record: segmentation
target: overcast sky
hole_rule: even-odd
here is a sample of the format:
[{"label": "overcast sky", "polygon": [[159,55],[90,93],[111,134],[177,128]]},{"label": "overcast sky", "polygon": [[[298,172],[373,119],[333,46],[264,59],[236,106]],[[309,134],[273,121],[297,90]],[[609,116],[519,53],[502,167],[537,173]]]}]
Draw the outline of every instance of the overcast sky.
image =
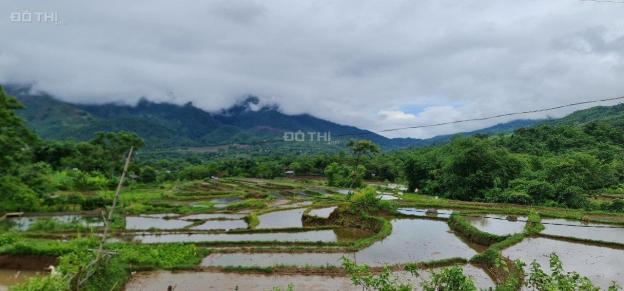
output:
[{"label": "overcast sky", "polygon": [[[590,99],[624,96],[624,4],[566,0],[374,0],[318,0],[126,1],[42,1],[16,0],[0,2],[4,20],[0,22],[0,83],[27,83],[67,101],[86,103],[121,102],[133,104],[143,95],[151,100],[184,103],[190,101],[208,111],[218,110],[249,94],[259,96],[265,103],[278,103],[285,113],[307,113],[336,122],[372,130],[449,121],[552,106]],[[484,127],[507,120],[500,120],[395,132],[388,136],[424,137]],[[33,16],[31,22],[17,21],[16,12],[23,18],[26,11],[56,13],[60,23]],[[554,117],[564,115],[568,110],[548,113]],[[526,116],[532,118],[548,116],[543,114]]]}]

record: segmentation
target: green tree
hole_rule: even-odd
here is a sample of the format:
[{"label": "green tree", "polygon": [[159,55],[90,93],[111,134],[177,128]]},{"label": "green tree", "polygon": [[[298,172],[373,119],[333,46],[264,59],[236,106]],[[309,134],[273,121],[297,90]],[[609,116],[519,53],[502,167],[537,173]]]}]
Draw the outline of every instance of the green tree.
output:
[{"label": "green tree", "polygon": [[333,163],[326,167],[324,172],[330,186],[356,188],[362,186],[363,178],[365,173],[365,169],[363,166],[353,167],[337,163]]},{"label": "green tree", "polygon": [[494,188],[506,188],[511,180],[518,177],[524,165],[519,160],[515,158],[505,149],[497,146],[488,140],[484,139],[470,138],[455,138],[449,146],[448,154],[443,160],[442,170],[440,175],[442,184],[440,184],[441,190],[445,191],[449,197],[458,199],[467,200],[478,198],[482,198],[487,191]]},{"label": "green tree", "polygon": [[32,157],[32,149],[36,139],[34,135],[24,124],[22,119],[16,115],[15,111],[22,108],[22,105],[14,98],[6,94],[3,88],[0,85],[0,171],[0,175],[11,173],[21,164],[30,161]]},{"label": "green tree", "polygon": [[379,153],[379,147],[375,144],[369,140],[350,140],[347,142],[347,146],[351,151],[355,158],[355,167],[357,168],[360,164],[362,157],[366,156],[370,157],[375,154]]},{"label": "green tree", "polygon": [[404,164],[403,172],[406,179],[408,183],[408,192],[414,192],[416,189],[423,188],[423,186],[431,177],[430,173],[431,167],[428,159],[419,154],[411,154],[406,160]]}]

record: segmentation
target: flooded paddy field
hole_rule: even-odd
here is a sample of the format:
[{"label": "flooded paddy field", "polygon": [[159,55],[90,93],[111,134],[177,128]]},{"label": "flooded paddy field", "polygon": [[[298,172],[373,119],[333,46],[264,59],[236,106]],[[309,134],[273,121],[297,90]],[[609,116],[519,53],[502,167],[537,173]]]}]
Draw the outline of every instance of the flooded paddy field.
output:
[{"label": "flooded paddy field", "polygon": [[308,215],[322,218],[328,218],[331,214],[337,207],[333,206],[334,207],[319,208],[310,210],[310,211],[308,214]]},{"label": "flooded paddy field", "polygon": [[246,229],[248,226],[244,220],[239,219],[237,220],[219,220],[207,221],[200,225],[195,226],[190,228],[196,230],[221,230],[242,229]]},{"label": "flooded paddy field", "polygon": [[[123,209],[117,213],[108,247],[129,257],[139,256],[143,261],[162,260],[159,267],[135,265],[141,260],[133,261],[131,271],[155,270],[133,274],[124,290],[166,290],[170,286],[176,290],[269,290],[292,283],[296,290],[359,290],[344,273],[341,260],[344,256],[358,264],[365,264],[377,270],[389,264],[403,283],[407,282],[417,287],[431,276],[429,270],[419,269],[420,277],[414,277],[400,270],[407,264],[421,263],[438,268],[459,264],[480,288],[495,287],[493,279],[501,279],[486,265],[488,271],[465,263],[487,248],[477,244],[454,226],[452,231],[448,224],[452,212],[461,212],[461,218],[481,231],[502,236],[523,232],[528,213],[516,208],[511,219],[505,214],[467,214],[490,212],[486,203],[448,202],[437,199],[400,192],[401,186],[395,185],[393,190],[381,184],[374,195],[392,208],[368,211],[348,200],[350,195],[337,194],[336,190],[346,193],[358,190],[338,189],[317,183],[293,186],[282,180],[271,182],[255,179],[231,179],[181,185],[166,195],[154,195],[158,203],[144,202],[144,207],[128,207],[132,203],[125,200]],[[529,263],[534,259],[546,264],[548,253],[555,252],[560,255],[566,270],[576,270],[604,288],[613,280],[621,280],[624,257],[621,250],[545,238],[536,233],[536,238],[526,237],[517,244],[502,251],[504,256]],[[592,227],[600,224],[549,218],[543,220],[545,228],[542,234],[624,243],[622,229]],[[73,234],[66,230],[49,236],[28,229],[39,217],[18,218],[24,235],[41,236],[62,246]],[[72,214],[54,218],[63,224],[100,219]],[[0,289],[11,284],[16,268],[7,268],[0,276]],[[493,208],[490,213],[506,213],[505,208]],[[24,280],[20,276],[33,276],[32,272],[26,271],[14,279]],[[97,235],[101,228],[80,231]],[[555,215],[551,217],[585,217],[581,215]],[[569,226],[554,225],[550,223],[573,224]]]},{"label": "flooded paddy field", "polygon": [[181,217],[178,219],[185,220],[216,220],[220,219],[231,220],[241,219],[245,217],[247,215],[243,214],[238,214],[218,213],[206,213],[202,214],[195,214]]},{"label": "flooded paddy field", "polygon": [[618,225],[587,223],[579,221],[563,219],[543,219],[542,221],[544,224],[545,228],[542,233],[550,235],[600,241],[624,244],[624,226]]},{"label": "flooded paddy field", "polygon": [[544,238],[527,238],[522,242],[503,251],[503,255],[507,256],[511,259],[520,259],[529,265],[534,259],[541,265],[544,270],[547,270],[549,265],[549,254],[556,253],[563,264],[565,271],[575,271],[584,276],[586,276],[595,284],[606,290],[610,286],[613,281],[617,282],[620,286],[624,286],[624,250],[615,249]]},{"label": "flooded paddy field", "polygon": [[393,231],[388,237],[356,252],[344,253],[281,253],[261,254],[245,253],[211,254],[203,260],[202,266],[247,266],[266,267],[278,265],[305,266],[322,266],[331,265],[336,266],[340,265],[340,258],[344,256],[361,263],[373,266],[393,265],[453,258],[469,258],[476,254],[474,250],[451,233],[446,223],[437,221],[410,219],[397,219],[392,221]]},{"label": "flooded paddy field", "polygon": [[405,215],[420,217],[430,217],[449,218],[450,216],[453,212],[453,210],[447,209],[429,209],[409,208],[399,208],[397,211],[402,214]]},{"label": "flooded paddy field", "polygon": [[128,216],[125,221],[126,229],[131,230],[137,230],[160,229],[180,229],[191,225],[193,223],[188,221],[175,219],[158,218],[139,216]]},{"label": "flooded paddy field", "polygon": [[490,214],[483,216],[475,216],[467,215],[462,217],[469,222],[478,229],[482,231],[498,235],[508,235],[522,232],[524,229],[526,217],[517,217],[512,218],[505,215],[497,215]]},{"label": "flooded paddy field", "polygon": [[290,228],[298,228],[303,227],[302,221],[301,219],[305,210],[305,208],[296,209],[271,212],[258,216],[259,222],[257,229],[267,229]]},{"label": "flooded paddy field", "polygon": [[340,230],[333,229],[331,230],[314,230],[295,232],[277,232],[255,233],[211,233],[207,234],[197,233],[190,234],[178,233],[152,233],[136,235],[132,238],[133,241],[150,244],[153,243],[199,243],[222,242],[328,242],[351,241],[362,237],[353,237],[352,232],[346,232],[348,235],[343,236]]},{"label": "flooded paddy field", "polygon": [[7,223],[15,230],[24,231],[37,227],[37,224],[44,224],[49,223],[66,224],[64,225],[72,224],[87,227],[99,227],[104,226],[100,218],[95,216],[87,216],[76,214],[69,214],[67,215],[43,216],[25,216],[6,219]]},{"label": "flooded paddy field", "polygon": [[[294,274],[271,274],[227,273],[212,271],[202,271],[198,272],[184,271],[179,272],[157,271],[155,272],[140,272],[134,275],[125,287],[127,291],[156,290],[165,289],[169,286],[175,286],[177,290],[272,290],[275,286],[285,290],[291,283],[295,290],[305,290],[320,291],[333,290],[362,291],[361,287],[354,286],[351,282],[350,278],[342,275],[316,275]],[[474,280],[478,288],[485,289],[496,286],[483,270],[471,265],[463,266],[464,273]],[[430,279],[431,275],[430,271],[419,271],[419,276],[415,277],[406,272],[396,272],[392,274],[402,282],[418,286],[424,281]]]}]

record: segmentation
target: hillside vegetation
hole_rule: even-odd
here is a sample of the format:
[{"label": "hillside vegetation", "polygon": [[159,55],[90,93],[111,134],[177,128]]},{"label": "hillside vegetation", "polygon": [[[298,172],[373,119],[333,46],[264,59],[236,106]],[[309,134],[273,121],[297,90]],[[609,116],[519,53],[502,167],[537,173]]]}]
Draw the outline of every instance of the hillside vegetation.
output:
[{"label": "hillside vegetation", "polygon": [[[130,183],[163,183],[170,181],[202,179],[213,176],[276,178],[291,170],[297,175],[327,176],[329,185],[356,188],[364,185],[365,180],[393,181],[406,182],[410,189],[436,196],[465,200],[514,203],[532,205],[546,205],[614,211],[624,211],[624,203],[620,197],[624,192],[624,128],[618,125],[622,123],[622,104],[610,109],[603,108],[586,110],[572,115],[568,120],[574,120],[583,116],[592,116],[591,121],[580,124],[549,124],[520,129],[513,132],[489,136],[455,137],[451,142],[437,146],[381,153],[375,144],[365,141],[351,142],[346,149],[340,148],[333,153],[309,154],[282,152],[278,154],[267,152],[262,156],[245,154],[229,155],[218,158],[197,154],[171,158],[159,154],[142,155],[140,150],[130,169]],[[130,146],[141,147],[152,139],[144,141],[133,132],[94,133],[92,138],[84,141],[49,141],[38,138],[15,113],[21,107],[14,98],[2,93],[2,135],[0,140],[3,144],[1,180],[2,202],[0,211],[50,209],[68,202],[50,193],[59,191],[111,189],[116,183],[124,155]],[[103,205],[104,201],[87,201],[80,201],[91,208]],[[598,194],[611,193],[610,199],[598,199]],[[107,110],[99,108],[98,116],[108,116]],[[249,127],[249,122],[241,119],[238,126]],[[82,115],[70,110],[67,115]]]}]

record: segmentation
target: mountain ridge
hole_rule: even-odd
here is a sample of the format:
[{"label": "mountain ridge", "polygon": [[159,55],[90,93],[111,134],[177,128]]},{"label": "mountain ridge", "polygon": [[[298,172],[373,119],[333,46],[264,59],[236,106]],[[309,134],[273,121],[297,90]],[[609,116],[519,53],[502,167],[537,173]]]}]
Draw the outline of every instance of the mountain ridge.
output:
[{"label": "mountain ridge", "polygon": [[359,138],[369,139],[387,150],[435,145],[446,142],[456,135],[468,136],[481,134],[487,135],[510,132],[518,128],[536,126],[542,124],[581,123],[597,120],[607,120],[624,126],[624,104],[612,106],[599,106],[577,111],[563,118],[554,120],[536,119],[518,119],[473,131],[437,136],[426,139],[402,138],[389,138],[352,126],[339,124],[306,114],[289,115],[282,113],[277,104],[261,104],[260,99],[254,96],[249,96],[230,107],[216,112],[208,112],[196,107],[190,102],[183,105],[177,105],[165,102],[159,103],[141,99],[135,106],[116,104],[90,105],[65,102],[45,93],[31,94],[28,88],[17,86],[6,86],[6,91],[17,98],[26,107],[18,113],[26,120],[28,125],[45,139],[58,140],[70,139],[79,140],[88,140],[98,131],[118,131],[122,130],[135,132],[145,140],[148,147],[161,148],[206,147],[226,144],[255,143],[282,138],[284,132],[330,132],[333,137],[345,136],[339,139]]}]

